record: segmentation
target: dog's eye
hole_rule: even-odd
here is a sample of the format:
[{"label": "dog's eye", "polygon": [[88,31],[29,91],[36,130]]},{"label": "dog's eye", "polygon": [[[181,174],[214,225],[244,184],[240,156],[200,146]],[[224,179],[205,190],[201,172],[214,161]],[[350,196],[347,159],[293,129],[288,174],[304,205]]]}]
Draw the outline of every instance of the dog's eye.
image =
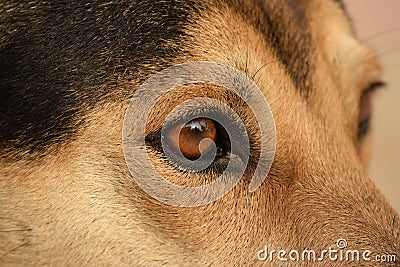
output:
[{"label": "dog's eye", "polygon": [[[190,113],[185,115],[180,118],[165,122],[161,129],[146,136],[146,143],[154,150],[162,154],[173,165],[183,171],[198,172],[209,169],[213,169],[218,172],[224,169],[229,161],[231,150],[231,141],[227,131],[220,123],[211,118],[213,115],[207,116],[211,113],[200,111],[197,116]],[[231,127],[235,129],[236,121],[228,115],[220,112],[213,112],[214,116],[226,119],[221,119],[231,123]],[[236,136],[241,136],[241,133],[236,133],[231,129]],[[242,128],[236,127],[238,129]]]},{"label": "dog's eye", "polygon": [[231,146],[228,134],[222,125],[212,119],[203,117],[194,118],[187,122],[183,122],[166,125],[161,133],[162,146],[162,150],[172,164],[182,170],[191,171],[201,171],[213,167],[221,167],[227,162],[221,160],[229,155]]},{"label": "dog's eye", "polygon": [[363,93],[360,99],[360,108],[358,122],[358,134],[357,136],[359,141],[360,141],[367,135],[369,131],[372,111],[372,96],[374,92],[377,88],[383,87],[385,84],[382,82],[375,82],[377,83],[372,83]]},{"label": "dog's eye", "polygon": [[358,134],[358,140],[362,140],[367,134],[369,130],[370,126],[371,114],[372,109],[371,106],[371,92],[369,91],[363,94],[360,101],[360,111],[359,115]]},{"label": "dog's eye", "polygon": [[238,171],[250,162],[252,164],[257,161],[258,151],[258,147],[254,146],[253,153],[249,153],[255,141],[249,137],[258,134],[258,127],[253,127],[250,136],[243,121],[249,121],[253,119],[252,114],[245,109],[235,110],[223,102],[216,99],[208,98],[193,98],[177,105],[163,114],[168,113],[166,117],[156,117],[160,113],[155,113],[153,119],[148,121],[148,131],[145,137],[146,148],[149,153],[156,153],[160,164],[167,164],[173,167],[178,171],[184,172],[207,174],[213,175],[223,173],[227,170],[228,166],[236,166],[237,168],[230,167],[228,171]]},{"label": "dog's eye", "polygon": [[180,151],[184,157],[190,160],[197,160],[203,154],[209,153],[217,139],[217,127],[216,123],[212,120],[207,118],[197,118],[183,125],[175,125],[166,131],[166,138],[169,145],[176,151],[180,150]]}]

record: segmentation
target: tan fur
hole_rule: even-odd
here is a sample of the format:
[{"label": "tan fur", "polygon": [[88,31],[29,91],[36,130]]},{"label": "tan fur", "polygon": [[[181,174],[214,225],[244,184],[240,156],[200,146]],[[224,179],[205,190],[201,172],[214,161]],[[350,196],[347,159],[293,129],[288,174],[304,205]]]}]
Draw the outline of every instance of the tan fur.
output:
[{"label": "tan fur", "polygon": [[[275,249],[330,248],[340,237],[348,240],[350,249],[369,249],[376,253],[400,254],[399,218],[366,174],[367,140],[359,150],[356,138],[358,103],[362,90],[369,82],[364,77],[379,78],[380,69],[369,49],[356,40],[342,12],[335,3],[324,0],[313,0],[306,4],[306,19],[311,23],[311,33],[316,45],[314,52],[317,68],[311,79],[316,89],[305,100],[260,34],[227,6],[222,5],[198,19],[197,23],[186,30],[193,36],[193,40],[186,40],[193,54],[178,61],[182,62],[200,60],[213,61],[233,66],[251,75],[268,62],[257,74],[254,79],[270,104],[276,124],[277,148],[273,167],[263,186],[253,193],[247,191],[248,184],[244,179],[228,194],[214,203],[196,208],[181,208],[161,204],[142,191],[130,176],[125,163],[121,143],[123,117],[128,103],[109,103],[89,112],[85,125],[81,127],[76,139],[67,145],[53,150],[45,157],[32,160],[11,161],[2,159],[0,171],[0,238],[0,262],[4,265],[97,265],[170,266],[251,266],[262,264],[257,259],[257,252],[266,244],[274,244]],[[229,102],[233,99],[222,99],[215,87],[195,85],[183,90],[181,95],[166,96],[164,114],[152,114],[161,120],[178,101],[197,96],[210,96]],[[179,176],[156,154],[152,154],[152,160],[165,177],[179,183]],[[120,86],[136,88],[140,85],[134,81]],[[320,266],[342,266],[340,262],[329,262]],[[309,266],[304,261],[289,266]],[[255,122],[246,114],[248,124]],[[158,120],[152,120],[150,124],[157,125]],[[200,177],[192,174],[191,179]]]}]

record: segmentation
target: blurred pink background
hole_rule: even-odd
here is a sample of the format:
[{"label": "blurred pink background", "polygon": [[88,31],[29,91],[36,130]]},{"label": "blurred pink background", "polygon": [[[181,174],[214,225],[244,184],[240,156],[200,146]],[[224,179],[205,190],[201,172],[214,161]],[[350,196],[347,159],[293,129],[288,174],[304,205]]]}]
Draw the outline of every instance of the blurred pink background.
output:
[{"label": "blurred pink background", "polygon": [[384,81],[388,83],[388,87],[377,93],[374,104],[373,131],[373,151],[370,172],[371,176],[377,185],[386,196],[391,204],[400,212],[400,164],[399,160],[400,148],[400,0],[345,0],[346,5],[355,25],[359,38],[364,41],[373,45],[380,56],[384,70]]}]

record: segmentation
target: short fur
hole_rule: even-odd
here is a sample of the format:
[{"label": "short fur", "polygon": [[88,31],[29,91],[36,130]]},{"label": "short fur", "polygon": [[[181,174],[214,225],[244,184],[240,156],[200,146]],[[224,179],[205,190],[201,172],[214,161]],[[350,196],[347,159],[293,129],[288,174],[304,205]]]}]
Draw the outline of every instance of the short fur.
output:
[{"label": "short fur", "polygon": [[[31,1],[27,3],[7,0],[0,3],[0,138],[2,155],[0,161],[0,263],[12,265],[99,265],[168,266],[251,266],[261,264],[257,259],[257,252],[267,244],[272,244],[274,249],[326,249],[333,246],[338,238],[346,238],[350,249],[370,250],[377,254],[400,254],[400,218],[368,177],[366,170],[369,136],[362,140],[357,139],[359,100],[363,90],[380,78],[380,68],[373,52],[357,40],[341,2],[330,0],[241,1],[237,0],[197,1],[170,0],[160,1],[129,1],[55,2]],[[179,63],[198,60],[214,61],[232,66],[244,72],[255,81],[269,102],[276,122],[277,140],[276,156],[271,171],[262,186],[252,194],[247,191],[248,181],[244,179],[228,194],[212,204],[195,208],[182,208],[165,205],[146,195],[131,178],[125,163],[121,145],[123,119],[129,100],[140,84],[154,72]],[[166,100],[166,107],[152,115],[162,117],[178,101],[199,95],[212,96],[235,106],[238,100],[228,94],[218,94],[218,88],[199,85],[182,89]],[[172,181],[185,178],[156,153],[150,155],[159,172]],[[245,125],[250,129],[256,121],[243,114]],[[315,266],[315,263],[292,262],[290,266]],[[201,174],[191,174],[188,179],[208,179]],[[343,262],[328,262],[329,266],[343,266]],[[251,138],[259,140],[259,132],[254,131]],[[365,262],[363,266],[375,266],[373,262]],[[398,266],[398,261],[385,266]]]}]

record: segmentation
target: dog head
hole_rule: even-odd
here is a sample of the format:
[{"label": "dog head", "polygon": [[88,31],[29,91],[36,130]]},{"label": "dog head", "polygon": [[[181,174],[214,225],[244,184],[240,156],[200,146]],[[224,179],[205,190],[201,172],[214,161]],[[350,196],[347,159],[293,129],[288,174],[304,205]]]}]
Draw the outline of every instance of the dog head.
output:
[{"label": "dog head", "polygon": [[[129,264],[146,266],[173,265],[243,266],[260,263],[257,254],[267,243],[275,250],[329,249],[340,238],[346,239],[348,248],[362,251],[369,250],[376,254],[400,254],[400,231],[399,218],[366,174],[369,148],[369,126],[372,93],[380,83],[381,70],[373,51],[357,40],[342,3],[333,0],[287,1],[170,1],[118,1],[85,3],[74,1],[67,4],[33,1],[24,5],[10,0],[0,4],[0,26],[1,147],[0,234],[5,241],[1,248],[1,261],[6,263],[73,264]],[[274,162],[263,184],[253,192],[248,191],[248,178],[254,168],[250,165],[236,186],[222,198],[206,205],[188,208],[167,205],[154,199],[144,192],[132,178],[125,161],[122,146],[123,121],[130,99],[142,83],[153,74],[168,67],[190,61],[209,61],[228,65],[244,73],[255,82],[270,106],[276,125],[276,145]],[[218,86],[200,83],[180,87],[160,100],[148,121],[147,134],[155,132],[173,108],[187,100],[199,97],[215,99],[231,107],[241,118],[249,136],[251,153],[257,158],[261,134],[254,116],[237,96]],[[179,184],[199,185],[215,178],[218,170],[195,172],[173,166],[154,143],[156,136],[147,143],[147,151],[155,169],[166,179]],[[184,139],[185,155],[196,157],[196,141],[190,134]],[[211,129],[206,136],[210,138],[221,134],[212,120],[201,120]],[[342,265],[343,261],[329,261],[329,266]],[[292,264],[307,265],[316,263],[304,261]]]}]

